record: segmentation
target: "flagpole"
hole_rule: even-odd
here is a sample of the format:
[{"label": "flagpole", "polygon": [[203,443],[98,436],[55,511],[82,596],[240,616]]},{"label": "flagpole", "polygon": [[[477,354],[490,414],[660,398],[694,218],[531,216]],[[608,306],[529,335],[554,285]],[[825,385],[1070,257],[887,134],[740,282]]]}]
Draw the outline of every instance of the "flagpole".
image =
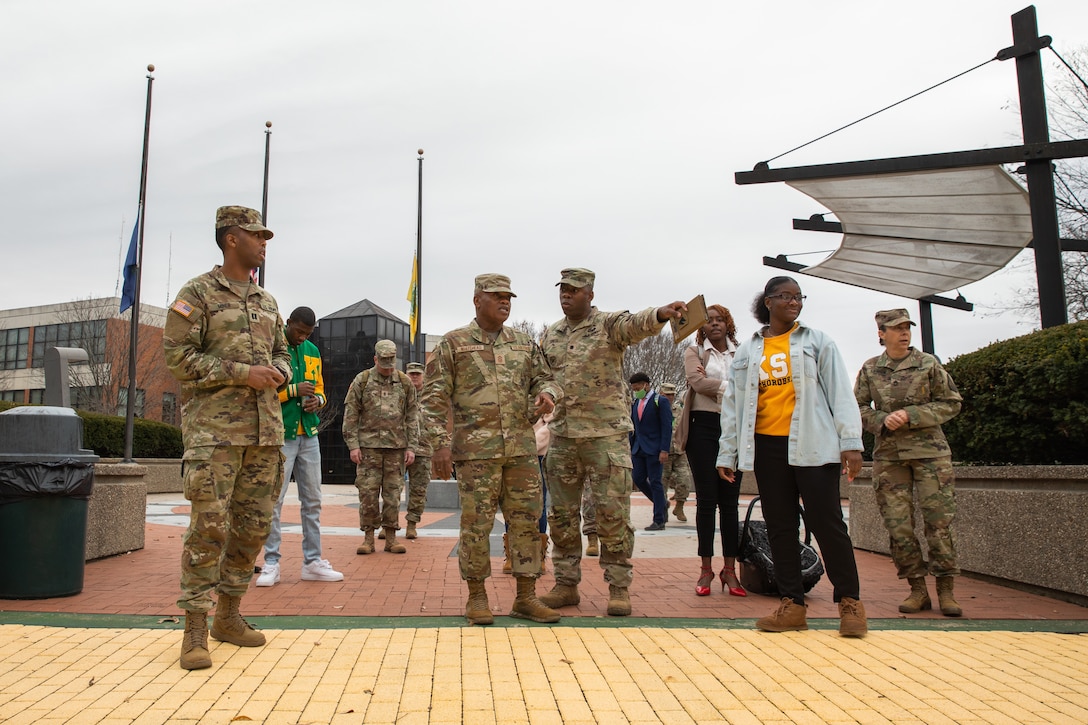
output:
[{"label": "flagpole", "polygon": [[421,326],[422,298],[422,208],[423,158],[424,150],[421,148],[417,150],[418,156],[418,192],[417,215],[416,284],[416,303],[415,308],[416,324],[415,361],[426,364],[425,345],[425,338]]},{"label": "flagpole", "polygon": [[[266,120],[266,138],[264,163],[263,191],[261,212],[262,218],[262,222],[267,228],[268,222],[267,212],[268,194],[269,162],[270,158],[270,141],[272,122]],[[265,286],[265,262],[262,260],[259,270],[259,275],[258,284],[263,287]]]},{"label": "flagpole", "polygon": [[138,334],[142,269],[142,260],[146,219],[145,210],[152,92],[154,65],[148,64],[147,89],[139,195],[137,226],[138,232],[137,264],[134,293],[134,301],[131,308],[129,357],[124,452],[123,462],[134,462],[133,454],[134,421],[135,411],[138,353]]}]

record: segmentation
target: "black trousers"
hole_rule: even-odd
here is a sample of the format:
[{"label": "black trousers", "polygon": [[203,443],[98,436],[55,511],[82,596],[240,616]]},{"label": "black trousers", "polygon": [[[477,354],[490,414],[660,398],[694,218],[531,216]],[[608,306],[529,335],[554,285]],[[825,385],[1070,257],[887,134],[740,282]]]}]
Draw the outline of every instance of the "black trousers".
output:
[{"label": "black trousers", "polygon": [[839,495],[840,463],[811,467],[791,466],[788,462],[788,437],[770,436],[756,434],[754,468],[774,563],[776,583],[781,597],[789,597],[799,604],[805,603],[798,543],[799,533],[798,497],[803,504],[806,529],[812,533],[818,545],[828,577],[834,588],[834,601],[838,602],[844,597],[859,599],[859,581],[852,543],[842,513]]},{"label": "black trousers", "polygon": [[699,557],[713,557],[716,520],[720,518],[720,527],[722,542],[722,552],[725,557],[736,557],[739,541],[738,510],[741,476],[739,471],[733,484],[723,479],[717,474],[716,463],[720,433],[720,416],[716,413],[705,411],[691,411],[688,438],[685,449],[695,486],[697,499],[696,512],[696,523]]}]

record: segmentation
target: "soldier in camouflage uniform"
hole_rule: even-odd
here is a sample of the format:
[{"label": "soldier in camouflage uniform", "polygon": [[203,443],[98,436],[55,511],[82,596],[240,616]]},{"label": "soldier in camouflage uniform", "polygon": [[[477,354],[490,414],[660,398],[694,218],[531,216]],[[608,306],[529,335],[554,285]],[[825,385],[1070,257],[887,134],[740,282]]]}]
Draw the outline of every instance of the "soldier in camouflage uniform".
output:
[{"label": "soldier in camouflage uniform", "polygon": [[670,401],[674,424],[674,435],[668,461],[664,464],[662,478],[666,491],[671,487],[674,492],[672,499],[675,503],[672,513],[678,521],[686,522],[687,518],[684,509],[684,505],[690,493],[691,480],[691,472],[685,453],[680,450],[675,435],[676,425],[683,413],[683,401],[676,398],[676,386],[667,382],[661,386],[660,391],[661,395]]},{"label": "soldier in camouflage uniform", "polygon": [[187,612],[179,665],[186,670],[210,667],[207,615],[212,606],[211,592],[216,590],[218,599],[211,635],[218,640],[245,646],[263,646],[266,637],[249,626],[239,613],[239,604],[254,573],[254,563],[270,531],[273,508],[282,487],[284,430],[277,390],[288,383],[292,374],[283,321],[274,298],[250,279],[251,270],[263,264],[267,240],[273,236],[254,209],[227,205],[216,210],[216,241],[223,253],[223,264],[185,283],[169,309],[163,335],[165,359],[172,374],[181,382],[185,496],[191,503],[191,519],[183,541],[180,608]]},{"label": "soldier in camouflage uniform", "polygon": [[632,613],[629,592],[634,533],[630,521],[630,495],[632,488],[632,465],[628,434],[633,428],[622,362],[627,347],[659,332],[670,318],[679,318],[687,308],[681,301],[639,312],[601,312],[592,306],[595,273],[584,268],[568,268],[561,272],[559,300],[565,317],[547,328],[541,340],[542,350],[564,391],[550,426],[553,441],[545,462],[550,501],[549,524],[552,536],[556,586],[540,599],[551,608],[578,604],[582,551],[578,513],[584,482],[587,478],[597,504],[597,533],[600,544],[600,564],[610,588],[607,614],[624,617]]},{"label": "soldier in camouflage uniform", "polygon": [[384,534],[386,552],[406,554],[406,547],[396,541],[396,531],[399,526],[399,501],[402,493],[405,467],[413,464],[419,438],[417,392],[408,376],[395,368],[397,351],[395,343],[389,340],[379,340],[375,346],[374,367],[358,374],[352,382],[346,395],[342,431],[352,462],[357,465],[356,486],[358,490],[360,528],[364,534],[364,541],[357,549],[357,554],[364,555],[374,553],[374,530],[380,521]]},{"label": "soldier in camouflage uniform", "polygon": [[929,552],[928,571],[936,577],[941,612],[947,616],[961,616],[962,610],[954,598],[953,583],[960,570],[957,566],[952,525],[956,510],[951,452],[940,425],[959,413],[962,398],[950,376],[934,356],[910,347],[912,322],[905,308],[877,312],[876,317],[880,342],[886,352],[863,363],[854,388],[865,430],[874,434],[873,477],[876,496],[890,538],[892,555],[900,577],[908,580],[913,591],[899,607],[900,612],[913,613],[932,607],[925,581],[927,568],[915,530],[915,494],[921,509]]},{"label": "soldier in camouflage uniform", "polygon": [[[406,517],[407,521],[406,539],[417,539],[417,526],[424,510],[428,488],[431,478],[431,460],[433,449],[422,428],[422,419],[420,416],[420,437],[414,461],[408,468],[408,496]],[[414,362],[407,365],[406,371],[414,386],[421,402],[425,368],[422,363]]]},{"label": "soldier in camouflage uniform", "polygon": [[[560,614],[543,605],[536,595],[535,584],[541,570],[541,547],[537,527],[544,501],[533,424],[538,417],[551,411],[561,393],[539,348],[528,334],[503,325],[510,315],[512,293],[509,277],[495,273],[476,276],[473,300],[477,315],[469,325],[447,333],[435,350],[427,368],[422,408],[425,428],[434,446],[433,463],[437,477],[448,480],[455,460],[461,507],[459,551],[460,572],[469,589],[465,616],[471,624],[487,625],[494,623],[484,584],[491,573],[489,538],[494,525],[496,509],[500,507],[508,527],[513,573],[517,581],[517,593],[510,616],[546,623],[559,622]],[[453,434],[446,428],[452,410]]]}]

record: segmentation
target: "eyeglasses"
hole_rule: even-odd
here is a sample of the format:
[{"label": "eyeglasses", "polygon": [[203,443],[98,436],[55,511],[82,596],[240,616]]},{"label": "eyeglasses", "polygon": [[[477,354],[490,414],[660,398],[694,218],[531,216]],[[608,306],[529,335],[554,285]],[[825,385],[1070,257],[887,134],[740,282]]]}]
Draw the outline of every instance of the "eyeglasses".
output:
[{"label": "eyeglasses", "polygon": [[805,295],[793,295],[786,293],[780,293],[782,294],[771,295],[767,295],[767,299],[777,299],[784,303],[788,303],[791,301],[802,303],[808,297]]}]

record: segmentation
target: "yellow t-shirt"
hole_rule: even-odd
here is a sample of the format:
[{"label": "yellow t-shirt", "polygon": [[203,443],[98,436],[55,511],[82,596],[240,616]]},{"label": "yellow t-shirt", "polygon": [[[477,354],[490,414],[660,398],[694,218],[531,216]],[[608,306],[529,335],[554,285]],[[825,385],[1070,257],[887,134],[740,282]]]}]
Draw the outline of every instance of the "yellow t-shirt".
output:
[{"label": "yellow t-shirt", "polygon": [[795,391],[790,363],[789,344],[791,334],[796,328],[796,323],[793,329],[784,334],[764,339],[763,357],[760,362],[760,376],[755,428],[757,434],[780,436],[788,436],[790,432],[790,425],[795,403]]}]

